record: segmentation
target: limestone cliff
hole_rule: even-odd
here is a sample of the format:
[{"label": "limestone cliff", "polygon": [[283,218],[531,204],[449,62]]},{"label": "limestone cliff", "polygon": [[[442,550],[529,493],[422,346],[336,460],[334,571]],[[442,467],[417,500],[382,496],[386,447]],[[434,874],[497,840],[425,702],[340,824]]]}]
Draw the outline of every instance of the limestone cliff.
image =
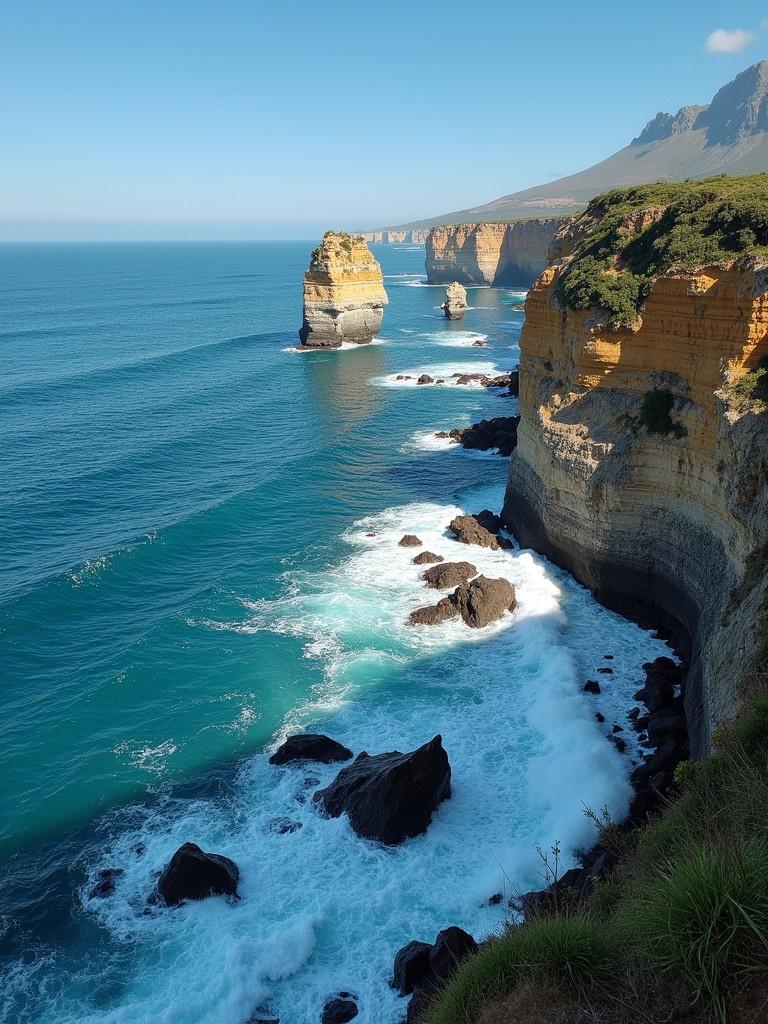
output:
[{"label": "limestone cliff", "polygon": [[432,228],[426,238],[426,270],[429,283],[440,284],[456,281],[465,285],[528,286],[546,266],[549,246],[563,222],[562,218],[541,218],[507,223],[457,224]]},{"label": "limestone cliff", "polygon": [[304,315],[299,337],[306,347],[339,347],[344,341],[362,344],[370,342],[381,329],[384,305],[388,302],[380,267],[362,238],[342,232],[338,233],[328,231],[320,244],[312,253],[310,265],[304,276]]},{"label": "limestone cliff", "polygon": [[452,320],[459,320],[463,318],[468,307],[466,290],[462,285],[457,282],[453,282],[447,287],[445,300],[441,307],[446,317]]},{"label": "limestone cliff", "polygon": [[424,244],[427,236],[427,229],[381,229],[383,230],[365,231],[360,233],[364,240],[367,242],[386,244],[408,243],[417,244]]},{"label": "limestone cliff", "polygon": [[[700,200],[687,197],[678,204],[688,235],[677,234],[676,208],[640,197],[632,214],[597,204],[560,241],[560,250],[571,253],[544,271],[528,295],[521,344],[519,441],[512,459],[503,517],[518,539],[568,568],[608,606],[671,632],[691,664],[684,697],[694,753],[707,751],[714,726],[735,715],[747,687],[765,678],[755,672],[755,655],[766,639],[768,540],[768,408],[760,391],[768,378],[760,363],[768,354],[768,239],[756,237],[758,205],[768,210],[768,183],[749,206],[727,197],[713,213],[703,206],[701,235],[689,207]],[[645,273],[631,324],[617,327],[614,315],[576,301],[589,280],[596,296],[639,271],[639,253],[657,257],[671,237],[679,257],[682,238],[689,247],[687,262],[722,229],[716,240],[725,258],[704,265],[643,268]],[[600,233],[607,217],[617,256],[601,270],[594,253],[606,254],[608,244]],[[739,235],[731,235],[726,220],[735,210],[740,218]],[[739,252],[739,238],[750,251]]]}]

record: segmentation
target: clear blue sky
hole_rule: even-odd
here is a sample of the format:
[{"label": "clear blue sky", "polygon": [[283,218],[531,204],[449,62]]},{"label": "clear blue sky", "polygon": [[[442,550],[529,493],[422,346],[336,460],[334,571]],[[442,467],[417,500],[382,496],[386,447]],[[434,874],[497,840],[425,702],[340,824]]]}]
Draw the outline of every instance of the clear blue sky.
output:
[{"label": "clear blue sky", "polygon": [[[458,3],[448,0],[364,2],[114,0],[10,0],[0,6],[0,239],[107,238],[249,238],[312,237],[327,226],[363,227],[398,222],[467,207],[581,169],[625,145],[657,110],[675,110],[685,103],[704,102],[738,71],[768,54],[768,10],[763,3],[663,0],[630,5],[616,2]],[[754,34],[722,37],[707,49],[706,38],[718,28]]]}]

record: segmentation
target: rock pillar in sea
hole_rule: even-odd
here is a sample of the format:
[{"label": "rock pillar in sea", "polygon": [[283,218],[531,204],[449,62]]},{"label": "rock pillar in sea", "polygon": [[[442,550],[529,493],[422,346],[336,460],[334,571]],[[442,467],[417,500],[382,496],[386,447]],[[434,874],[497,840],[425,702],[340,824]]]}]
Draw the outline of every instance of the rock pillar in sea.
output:
[{"label": "rock pillar in sea", "polygon": [[304,276],[304,307],[303,324],[298,336],[306,347],[339,347],[344,341],[359,344],[370,343],[381,328],[384,306],[389,302],[384,287],[381,269],[362,237],[342,232],[329,231],[324,235],[321,243],[312,253],[309,267]]},{"label": "rock pillar in sea", "polygon": [[458,282],[453,282],[447,287],[445,301],[441,307],[445,314],[446,318],[453,320],[459,320],[464,317],[467,307],[467,293],[465,288]]}]

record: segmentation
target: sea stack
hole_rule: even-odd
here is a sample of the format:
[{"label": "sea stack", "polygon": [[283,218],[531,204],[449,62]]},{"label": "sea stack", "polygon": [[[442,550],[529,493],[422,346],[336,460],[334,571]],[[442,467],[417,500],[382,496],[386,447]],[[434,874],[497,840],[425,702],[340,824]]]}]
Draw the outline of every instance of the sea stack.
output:
[{"label": "sea stack", "polygon": [[447,287],[445,301],[441,307],[445,314],[446,318],[453,320],[459,320],[463,318],[467,309],[467,292],[463,285],[455,281]]},{"label": "sea stack", "polygon": [[384,306],[389,302],[384,288],[381,269],[362,237],[343,232],[327,231],[320,244],[312,253],[309,267],[304,276],[304,310],[303,323],[299,336],[304,346],[316,348],[339,348],[344,341],[362,345],[371,342],[381,328]]}]

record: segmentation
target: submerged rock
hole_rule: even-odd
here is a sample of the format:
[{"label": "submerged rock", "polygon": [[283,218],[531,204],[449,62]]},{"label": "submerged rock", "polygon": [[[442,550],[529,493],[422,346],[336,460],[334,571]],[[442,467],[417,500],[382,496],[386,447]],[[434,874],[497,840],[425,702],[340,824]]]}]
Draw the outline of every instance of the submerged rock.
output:
[{"label": "submerged rock", "polygon": [[167,905],[176,905],[186,900],[200,900],[212,895],[228,895],[237,896],[237,883],[239,879],[239,870],[232,860],[220,854],[209,854],[193,843],[185,843],[175,853],[158,880],[157,891]]},{"label": "submerged rock", "polygon": [[308,760],[324,763],[329,763],[348,760],[352,758],[353,752],[338,742],[322,734],[297,734],[287,738],[269,759],[269,763],[275,765],[281,765],[293,762]]},{"label": "submerged rock", "polygon": [[409,616],[409,625],[434,625],[460,615],[465,624],[473,628],[481,628],[502,617],[505,612],[514,610],[517,603],[514,587],[504,578],[492,579],[481,575],[458,586],[452,594],[442,599],[435,605],[417,609]]},{"label": "submerged rock", "polygon": [[349,767],[344,767],[328,787],[315,794],[314,800],[320,803],[328,816],[337,817],[346,812],[355,832],[364,838],[373,839],[388,845],[395,845],[425,832],[439,803],[450,796],[451,771],[447,755],[442,745],[441,737],[437,735],[429,742],[409,753],[395,751],[373,756],[363,751]]},{"label": "submerged rock", "polygon": [[362,238],[343,232],[328,232],[324,235],[321,243],[312,253],[309,267],[304,276],[304,311],[303,324],[298,336],[306,347],[336,348],[346,341],[361,344],[369,343],[380,331],[383,315],[383,309],[388,300],[380,267]]},{"label": "submerged rock", "polygon": [[430,588],[445,589],[459,585],[477,574],[478,570],[472,563],[464,562],[446,562],[436,565],[422,573],[422,578]]},{"label": "submerged rock", "polygon": [[356,1001],[349,997],[349,993],[339,993],[341,994],[325,1003],[321,1020],[323,1024],[346,1024],[357,1016],[359,1011]]},{"label": "submerged rock", "polygon": [[458,320],[463,318],[466,312],[468,306],[466,289],[458,282],[453,282],[447,287],[445,300],[441,307],[447,319]]},{"label": "submerged rock", "polygon": [[91,889],[88,895],[88,899],[103,899],[112,895],[115,891],[117,880],[125,874],[124,869],[120,868],[108,868],[100,870],[97,880]]}]

